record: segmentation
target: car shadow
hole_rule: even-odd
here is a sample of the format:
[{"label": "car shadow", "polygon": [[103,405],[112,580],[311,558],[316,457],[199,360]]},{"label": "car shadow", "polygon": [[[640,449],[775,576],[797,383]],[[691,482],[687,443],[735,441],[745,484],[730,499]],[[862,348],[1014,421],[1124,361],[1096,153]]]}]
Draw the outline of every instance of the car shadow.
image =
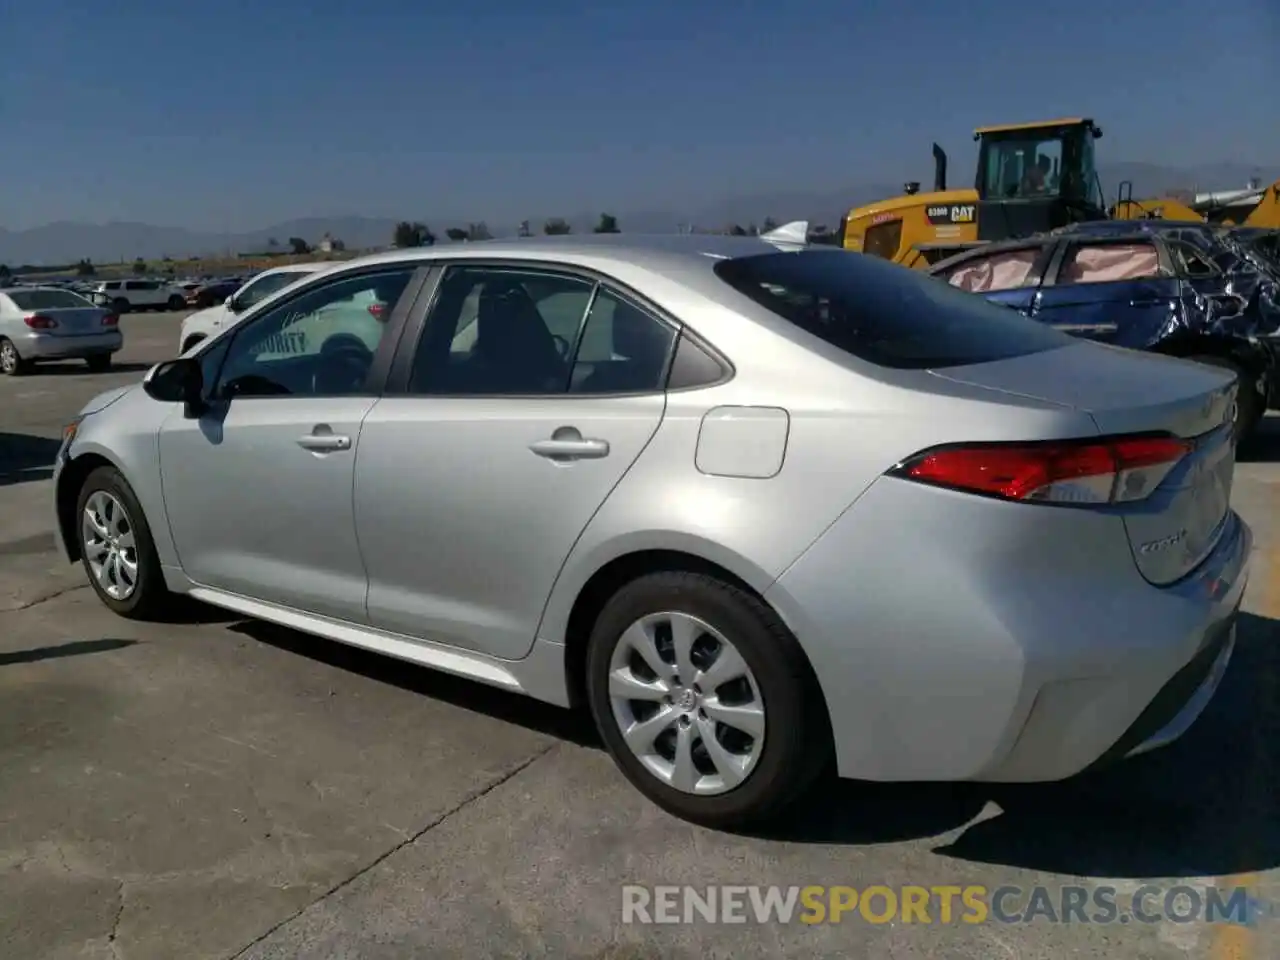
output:
[{"label": "car shadow", "polygon": [[1242,440],[1237,450],[1237,462],[1246,463],[1265,463],[1280,462],[1280,416],[1269,416],[1260,421],[1251,435]]},{"label": "car shadow", "polygon": [[261,621],[247,620],[232,625],[229,629],[263,643],[380,682],[442,701],[472,712],[480,713],[581,745],[599,747],[600,742],[592,724],[585,715],[553,706],[508,691],[355,647],[303,634],[287,628]]},{"label": "car shadow", "polygon": [[26,664],[121,649],[136,645],[140,640],[105,638],[100,640],[74,641],[59,645],[8,652],[0,652],[0,666],[19,664]]},{"label": "car shadow", "polygon": [[[755,837],[795,843],[865,845],[937,838],[934,853],[961,860],[1092,877],[1203,877],[1258,871],[1280,866],[1280,794],[1277,790],[1280,752],[1280,621],[1241,613],[1234,661],[1218,695],[1186,737],[1168,748],[1062,782],[1036,785],[957,784],[876,784],[825,777],[806,801]],[[229,629],[283,650],[588,747],[601,748],[589,717],[433,670],[259,621],[242,621]]]},{"label": "car shadow", "polygon": [[60,440],[35,435],[6,432],[0,432],[0,487],[49,479],[52,474],[52,466],[61,444]]},{"label": "car shadow", "polygon": [[829,783],[768,835],[794,842],[860,844],[939,836],[935,853],[962,860],[1081,876],[1106,877],[1204,877],[1265,870],[1280,866],[1280,794],[1276,793],[1280,759],[1280,621],[1241,613],[1236,653],[1220,692],[1186,736],[1168,748],[1057,783],[1030,785]]}]

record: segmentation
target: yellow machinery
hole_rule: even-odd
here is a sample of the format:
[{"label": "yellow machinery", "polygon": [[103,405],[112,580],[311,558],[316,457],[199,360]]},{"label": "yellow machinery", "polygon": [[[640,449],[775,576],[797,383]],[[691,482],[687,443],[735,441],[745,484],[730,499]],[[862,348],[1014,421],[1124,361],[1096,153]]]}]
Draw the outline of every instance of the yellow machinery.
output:
[{"label": "yellow machinery", "polygon": [[1151,218],[1276,229],[1280,228],[1280,180],[1267,187],[1250,187],[1240,190],[1212,193],[1199,200],[1186,201],[1176,198],[1133,200],[1131,183],[1121,183],[1118,200],[1112,212],[1114,219],[1130,220]]},{"label": "yellow machinery", "polygon": [[906,183],[903,195],[852,209],[841,223],[841,243],[844,247],[915,268],[924,268],[962,250],[986,242],[1024,236],[1081,221],[1159,219],[1280,229],[1280,180],[1268,187],[1212,194],[1199,202],[1170,197],[1134,201],[1131,182],[1121,183],[1116,203],[1107,209],[1095,165],[1094,143],[1103,133],[1090,118],[1065,118],[1041,122],[980,127],[973,134],[979,145],[977,171],[972,188],[947,189],[947,154],[934,143],[935,179],[933,192],[920,193],[920,183]]},{"label": "yellow machinery", "polygon": [[1075,222],[1108,218],[1094,163],[1094,143],[1103,133],[1090,118],[1066,118],[1048,121],[981,127],[973,135],[979,146],[977,172],[973,188],[947,189],[947,158],[941,147],[934,143],[935,181],[933,192],[920,193],[918,183],[907,183],[904,195],[851,210],[841,225],[843,247],[920,269],[959,251],[981,243],[1044,231]]}]

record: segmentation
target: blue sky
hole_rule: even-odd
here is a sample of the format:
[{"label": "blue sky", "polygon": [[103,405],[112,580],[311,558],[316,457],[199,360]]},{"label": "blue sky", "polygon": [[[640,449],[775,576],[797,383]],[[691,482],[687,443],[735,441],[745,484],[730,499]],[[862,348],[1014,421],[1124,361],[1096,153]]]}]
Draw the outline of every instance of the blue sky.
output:
[{"label": "blue sky", "polygon": [[1274,165],[1280,162],[1279,0],[1210,3],[1185,0],[1077,0],[1069,4],[1004,0],[798,0],[791,2],[660,0],[583,5],[562,0],[266,0],[189,4],[152,0],[8,0],[3,18],[0,95],[5,147],[0,153],[0,226],[19,229],[57,220],[133,220],[214,230],[249,230],[301,215],[425,216],[432,223],[485,218],[495,222],[596,210],[669,210],[762,191],[930,178],[930,141],[945,145],[958,172],[972,167],[971,129],[978,124],[1087,114],[1105,127],[1099,158],[1189,164],[1227,160]]}]

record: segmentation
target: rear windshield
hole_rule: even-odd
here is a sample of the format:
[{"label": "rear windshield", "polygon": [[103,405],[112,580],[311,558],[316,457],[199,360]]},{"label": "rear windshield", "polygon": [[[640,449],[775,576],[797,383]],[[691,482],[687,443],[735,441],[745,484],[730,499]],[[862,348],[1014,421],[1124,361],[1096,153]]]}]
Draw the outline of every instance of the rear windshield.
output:
[{"label": "rear windshield", "polygon": [[93,304],[78,295],[69,291],[45,289],[22,291],[9,291],[8,296],[20,310],[34,310],[68,308],[90,308]]},{"label": "rear windshield", "polygon": [[982,363],[1041,352],[1075,343],[1069,336],[1043,326],[1006,307],[994,305],[980,296],[955,289],[945,282],[909,269],[852,252],[807,250],[802,252],[767,254],[720,261],[714,268],[718,277],[742,294],[818,338],[862,360],[884,367],[903,369],[939,368]]}]

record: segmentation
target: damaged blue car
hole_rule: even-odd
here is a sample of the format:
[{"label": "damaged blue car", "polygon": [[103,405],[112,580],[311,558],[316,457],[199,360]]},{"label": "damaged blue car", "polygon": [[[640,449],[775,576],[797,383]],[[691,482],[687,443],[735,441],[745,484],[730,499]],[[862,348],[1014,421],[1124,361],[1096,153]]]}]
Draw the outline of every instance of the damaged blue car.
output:
[{"label": "damaged blue car", "polygon": [[1280,380],[1277,376],[1277,349],[1280,345],[1279,277],[1260,259],[1251,258],[1227,230],[1207,225],[1161,221],[1108,221],[1070,226],[1049,234],[983,245],[937,263],[929,273],[959,288],[974,292],[1070,334],[1129,348],[1151,351],[1231,369],[1239,380],[1236,432],[1239,439],[1251,432],[1268,408],[1280,407]]}]

